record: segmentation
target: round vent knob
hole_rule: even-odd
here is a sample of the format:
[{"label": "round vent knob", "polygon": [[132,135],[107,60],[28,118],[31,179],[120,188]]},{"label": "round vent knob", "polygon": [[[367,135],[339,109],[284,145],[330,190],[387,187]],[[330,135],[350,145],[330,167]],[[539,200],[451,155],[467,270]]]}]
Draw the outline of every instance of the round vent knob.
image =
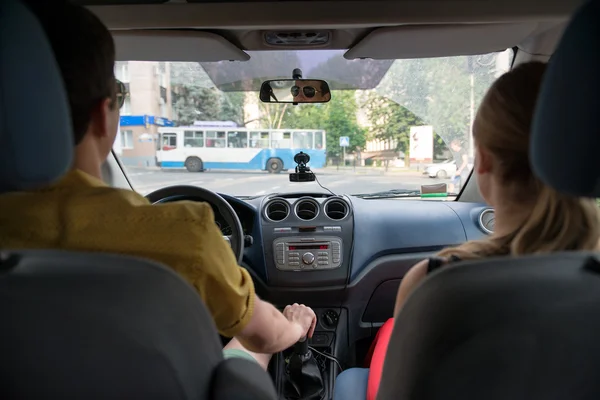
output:
[{"label": "round vent knob", "polygon": [[274,199],[269,202],[265,207],[265,217],[269,220],[274,222],[278,222],[286,219],[290,212],[290,208],[288,202],[282,199]]}]

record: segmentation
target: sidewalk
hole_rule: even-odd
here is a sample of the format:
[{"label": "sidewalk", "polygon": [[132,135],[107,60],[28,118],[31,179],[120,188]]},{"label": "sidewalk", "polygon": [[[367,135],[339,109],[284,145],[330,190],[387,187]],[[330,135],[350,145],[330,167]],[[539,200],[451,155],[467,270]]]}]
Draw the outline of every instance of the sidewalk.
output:
[{"label": "sidewalk", "polygon": [[328,166],[321,169],[314,170],[324,173],[338,173],[368,175],[409,175],[422,174],[424,170],[419,170],[415,167],[416,168],[398,167],[387,167],[387,171],[385,167],[366,167],[360,166],[354,167],[348,166],[342,167],[344,166],[335,167],[337,166]]}]

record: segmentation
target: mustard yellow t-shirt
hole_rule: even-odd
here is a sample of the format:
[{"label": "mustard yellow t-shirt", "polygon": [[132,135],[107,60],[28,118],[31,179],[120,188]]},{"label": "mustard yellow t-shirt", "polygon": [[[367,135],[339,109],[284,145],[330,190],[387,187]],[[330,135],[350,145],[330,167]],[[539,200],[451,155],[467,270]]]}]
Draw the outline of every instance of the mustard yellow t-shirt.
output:
[{"label": "mustard yellow t-shirt", "polygon": [[249,273],[238,265],[232,252],[215,223],[211,206],[205,203],[184,201],[157,205],[152,205],[142,196],[132,191],[112,188],[95,178],[79,170],[73,170],[57,183],[41,190],[0,194],[0,248],[11,249],[61,249],[79,251],[91,251],[126,254],[150,259],[171,267],[195,287],[212,315],[220,333],[228,337],[234,336],[242,330],[250,319],[253,311],[254,287]]}]

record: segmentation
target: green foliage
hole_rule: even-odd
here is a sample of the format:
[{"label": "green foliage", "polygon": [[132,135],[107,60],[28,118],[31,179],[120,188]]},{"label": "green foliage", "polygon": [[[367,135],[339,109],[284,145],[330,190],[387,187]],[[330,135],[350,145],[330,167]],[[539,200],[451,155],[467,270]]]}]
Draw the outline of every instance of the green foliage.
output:
[{"label": "green foliage", "polygon": [[392,143],[396,142],[396,151],[408,152],[410,139],[410,127],[424,124],[414,113],[390,99],[381,96],[372,91],[368,93],[365,106],[370,124],[369,133],[370,138]]},{"label": "green foliage", "polygon": [[174,118],[180,125],[190,125],[197,120],[211,121],[216,120],[233,121],[241,126],[245,126],[243,109],[245,94],[241,92],[223,92],[214,87],[211,80],[203,69],[197,63],[190,67],[190,63],[170,63],[171,75],[171,87],[174,94],[173,108]]},{"label": "green foliage", "polygon": [[[470,130],[471,112],[475,110],[481,101],[484,94],[496,78],[495,63],[496,55],[482,56],[397,60],[393,65],[377,89],[378,93],[405,107],[417,116],[425,124],[432,125],[437,135],[447,144],[453,139],[457,138],[467,143],[470,137]],[[473,76],[473,103],[471,103],[471,72]],[[443,151],[442,143],[437,142],[436,152]]]}]

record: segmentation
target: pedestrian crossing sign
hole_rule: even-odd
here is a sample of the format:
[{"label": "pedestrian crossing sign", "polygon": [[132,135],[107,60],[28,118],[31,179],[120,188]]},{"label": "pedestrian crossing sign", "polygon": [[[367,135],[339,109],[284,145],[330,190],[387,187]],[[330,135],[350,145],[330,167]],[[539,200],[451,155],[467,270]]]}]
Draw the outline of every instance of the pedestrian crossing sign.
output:
[{"label": "pedestrian crossing sign", "polygon": [[340,147],[348,147],[349,145],[349,137],[347,136],[343,136],[341,137],[340,138]]}]

